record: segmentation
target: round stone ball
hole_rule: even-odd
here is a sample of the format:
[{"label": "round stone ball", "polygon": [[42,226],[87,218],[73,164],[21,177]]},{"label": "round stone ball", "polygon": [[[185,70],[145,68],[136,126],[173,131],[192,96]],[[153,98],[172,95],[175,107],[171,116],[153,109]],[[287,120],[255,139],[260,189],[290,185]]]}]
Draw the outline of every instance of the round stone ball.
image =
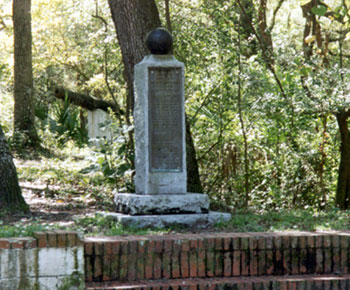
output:
[{"label": "round stone ball", "polygon": [[146,38],[146,45],[149,50],[152,54],[159,54],[163,55],[167,54],[171,51],[173,43],[173,39],[171,33],[170,35],[169,31],[164,28],[159,27],[155,29],[148,34]]}]

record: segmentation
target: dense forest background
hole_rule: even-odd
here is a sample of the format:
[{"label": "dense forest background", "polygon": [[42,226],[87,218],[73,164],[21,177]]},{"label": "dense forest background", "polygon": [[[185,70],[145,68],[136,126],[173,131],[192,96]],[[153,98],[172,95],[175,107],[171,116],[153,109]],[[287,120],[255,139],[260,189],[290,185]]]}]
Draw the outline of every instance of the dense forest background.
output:
[{"label": "dense forest background", "polygon": [[[194,1],[180,0],[160,1],[156,2],[163,25],[172,31],[174,38],[174,55],[186,66],[186,110],[192,133],[204,192],[208,193],[214,205],[229,209],[247,207],[259,210],[277,210],[287,208],[348,208],[350,195],[350,134],[348,127],[350,115],[349,81],[350,37],[350,0],[344,0],[277,0]],[[125,112],[128,106],[128,94],[123,72],[123,64],[121,52],[107,0],[33,0],[31,9],[32,19],[32,31],[35,125],[42,147],[55,151],[67,146],[87,147],[86,117],[87,111],[55,97],[56,88],[63,88],[109,101]],[[132,191],[133,158],[132,143],[132,121],[126,119],[126,115],[115,115],[113,124],[105,124],[116,132],[114,140],[105,142],[101,147],[96,148],[90,165],[85,171],[100,171],[106,182],[113,183],[121,191]],[[13,121],[13,53],[12,0],[3,0],[0,5],[0,124],[10,145],[16,148]]]}]

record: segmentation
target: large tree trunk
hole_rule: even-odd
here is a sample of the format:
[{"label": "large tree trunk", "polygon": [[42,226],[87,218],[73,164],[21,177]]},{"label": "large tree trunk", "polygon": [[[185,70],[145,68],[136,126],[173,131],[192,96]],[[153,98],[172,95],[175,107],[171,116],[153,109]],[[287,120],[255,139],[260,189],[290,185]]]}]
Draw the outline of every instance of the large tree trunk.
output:
[{"label": "large tree trunk", "polygon": [[7,209],[11,211],[27,211],[28,207],[23,197],[22,196],[20,187],[19,187],[17,174],[15,166],[13,162],[12,156],[7,145],[4,134],[0,126],[0,209]]},{"label": "large tree trunk", "polygon": [[350,110],[345,112],[337,112],[336,116],[341,136],[341,146],[340,150],[341,152],[341,156],[338,175],[338,180],[336,196],[336,202],[338,207],[342,209],[348,209],[350,205],[350,144],[350,132],[348,126],[348,119],[350,116]]},{"label": "large tree trunk", "polygon": [[37,145],[39,140],[34,125],[34,112],[33,89],[32,55],[32,43],[31,20],[31,0],[13,0],[13,16],[14,38],[14,99],[15,103],[14,108],[14,128],[15,136],[21,136],[20,142],[22,146],[33,146]]},{"label": "large tree trunk", "polygon": [[[133,86],[134,78],[134,65],[141,61],[148,53],[145,43],[145,39],[148,32],[161,25],[158,10],[154,0],[130,0],[126,1],[122,0],[108,0],[116,30],[117,35],[123,58],[124,68],[124,73],[128,88],[127,106],[126,117],[128,123],[129,112],[133,112],[134,100]],[[187,186],[189,191],[201,192],[202,190],[199,177],[198,166],[196,159],[195,150],[189,128],[187,125],[186,136],[187,158],[187,171],[188,179]]]}]

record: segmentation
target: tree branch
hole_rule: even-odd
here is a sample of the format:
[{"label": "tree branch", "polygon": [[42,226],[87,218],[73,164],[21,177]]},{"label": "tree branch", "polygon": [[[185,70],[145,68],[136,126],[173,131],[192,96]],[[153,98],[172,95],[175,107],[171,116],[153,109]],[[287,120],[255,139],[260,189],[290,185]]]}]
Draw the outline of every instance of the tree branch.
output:
[{"label": "tree branch", "polygon": [[68,90],[63,88],[58,88],[58,87],[54,89],[54,94],[56,98],[63,100],[67,99],[69,102],[75,105],[82,107],[91,111],[98,109],[108,112],[109,107],[117,116],[123,115],[124,113],[118,106],[114,104],[104,100],[98,99],[94,97],[88,95],[82,94]]}]

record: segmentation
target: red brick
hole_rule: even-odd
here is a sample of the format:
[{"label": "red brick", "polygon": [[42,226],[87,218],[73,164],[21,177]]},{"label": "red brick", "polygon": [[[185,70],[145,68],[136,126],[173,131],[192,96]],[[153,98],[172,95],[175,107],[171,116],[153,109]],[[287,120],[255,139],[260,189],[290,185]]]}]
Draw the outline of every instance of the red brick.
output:
[{"label": "red brick", "polygon": [[308,270],[307,267],[308,263],[307,258],[307,249],[303,248],[300,250],[299,265],[299,270],[300,274],[307,274]]},{"label": "red brick", "polygon": [[300,260],[299,262],[300,256],[300,250],[296,248],[292,248],[291,253],[291,273],[296,275],[299,274],[299,268]]},{"label": "red brick", "polygon": [[143,280],[145,277],[145,260],[146,242],[143,240],[139,241],[137,241],[137,252],[136,271],[136,279],[139,280]]},{"label": "red brick", "polygon": [[293,281],[292,281],[288,283],[289,285],[288,286],[288,290],[297,290],[297,282]]},{"label": "red brick", "polygon": [[206,255],[206,273],[207,277],[214,277],[215,271],[215,254],[213,250],[207,250]]},{"label": "red brick", "polygon": [[172,242],[174,241],[167,239],[165,239],[164,242],[164,252],[171,252],[172,250]]},{"label": "red brick", "polygon": [[180,255],[181,274],[181,278],[188,278],[189,276],[189,253],[187,252],[181,252]]},{"label": "red brick", "polygon": [[104,252],[104,255],[111,255],[113,254],[112,245],[113,245],[112,242],[104,242],[103,248]]},{"label": "red brick", "polygon": [[278,236],[275,236],[273,239],[273,241],[274,249],[278,250],[282,249],[282,237]]},{"label": "red brick", "polygon": [[325,248],[324,253],[324,273],[326,273],[327,274],[332,272],[332,249],[330,248]]},{"label": "red brick", "polygon": [[230,277],[232,274],[232,259],[231,252],[227,251],[224,254],[224,273],[223,273],[225,277]]},{"label": "red brick", "polygon": [[288,236],[283,236],[282,239],[282,248],[288,250],[290,249],[291,245],[291,236],[286,235]]},{"label": "red brick", "polygon": [[345,249],[346,247],[346,249],[349,248],[350,238],[350,236],[346,234],[342,234],[340,237],[340,247]]},{"label": "red brick", "polygon": [[222,237],[219,237],[215,238],[215,250],[223,250],[223,239]]},{"label": "red brick", "polygon": [[348,249],[346,248],[341,248],[340,253],[340,272],[343,274],[347,274],[349,270],[348,265],[349,262],[348,257]]},{"label": "red brick", "polygon": [[48,243],[48,247],[57,247],[57,234],[54,232],[48,231],[47,233]]},{"label": "red brick", "polygon": [[317,248],[316,251],[316,267],[315,271],[320,274],[324,273],[324,264],[323,249],[321,248]]},{"label": "red brick", "polygon": [[340,246],[340,238],[338,234],[334,234],[336,235],[332,235],[331,239],[332,243],[332,247],[335,248],[339,248]]},{"label": "red brick", "polygon": [[232,251],[232,239],[229,237],[225,237],[223,241],[223,249],[226,251]]},{"label": "red brick", "polygon": [[291,236],[290,239],[290,246],[293,250],[294,249],[300,248],[298,240],[299,239],[298,236]]},{"label": "red brick", "polygon": [[197,253],[196,248],[192,248],[190,252],[189,253],[189,272],[190,270],[189,276],[192,277],[198,277],[198,272],[197,257]]},{"label": "red brick", "polygon": [[118,254],[119,255],[121,247],[121,242],[119,241],[114,241],[112,244],[112,254],[116,254],[114,255]]},{"label": "red brick", "polygon": [[180,259],[179,257],[180,253],[179,251],[175,251],[172,253],[171,264],[171,277],[174,278],[180,278]]},{"label": "red brick", "polygon": [[85,280],[88,282],[92,282],[93,280],[93,266],[92,257],[90,256],[85,256]]},{"label": "red brick", "polygon": [[215,276],[223,276],[223,272],[224,260],[223,251],[221,250],[216,250],[215,253],[215,272],[214,270]]},{"label": "red brick", "polygon": [[163,241],[162,239],[158,239],[154,241],[154,253],[155,253],[159,254],[163,252],[164,247],[163,246]]},{"label": "red brick", "polygon": [[276,250],[275,254],[274,269],[274,274],[276,275],[280,275],[284,274],[283,261],[283,257],[282,252],[284,251],[280,250]]},{"label": "red brick", "polygon": [[232,237],[232,249],[235,250],[239,250],[240,248],[240,238],[236,236],[234,237]]},{"label": "red brick", "polygon": [[291,260],[290,253],[291,251],[287,249],[285,250],[283,250],[283,264],[284,274],[291,274]]},{"label": "red brick", "polygon": [[94,255],[97,255],[102,256],[103,254],[103,243],[101,242],[95,242],[94,245]]},{"label": "red brick", "polygon": [[331,246],[331,242],[332,244],[331,239],[332,241],[332,236],[328,235],[324,235],[326,236],[323,236],[323,247],[326,248],[330,248]]},{"label": "red brick", "polygon": [[332,255],[333,265],[332,272],[335,273],[339,273],[341,271],[340,268],[340,251],[339,247],[336,247],[332,249]]},{"label": "red brick", "polygon": [[249,248],[250,250],[254,250],[258,249],[258,238],[256,237],[252,237],[248,238],[249,240]]},{"label": "red brick", "polygon": [[0,238],[0,249],[10,249],[10,244],[9,239],[4,238]]},{"label": "red brick", "polygon": [[197,260],[198,264],[198,276],[201,277],[205,277],[206,273],[205,258],[205,250],[203,246],[203,241],[201,240],[199,240],[198,249],[198,256]]},{"label": "red brick", "polygon": [[[129,260],[128,257],[128,253],[125,251],[123,251],[123,246],[120,248],[122,248],[120,256],[119,271],[119,279],[122,281],[126,281],[128,278],[128,264]],[[150,278],[152,278],[151,276]]]},{"label": "red brick", "polygon": [[153,272],[154,254],[154,250],[155,246],[154,241],[150,240],[146,242],[146,247],[145,264],[145,279],[152,279],[153,277]]},{"label": "red brick", "polygon": [[35,231],[34,236],[37,240],[38,247],[40,248],[44,248],[48,246],[47,233],[45,232],[36,232]]},{"label": "red brick", "polygon": [[103,257],[103,268],[102,281],[110,281],[111,279],[111,255],[109,255],[105,254]]},{"label": "red brick", "polygon": [[252,276],[256,276],[258,273],[258,251],[254,250],[253,252],[251,249],[250,254],[250,264],[249,262],[250,274]]},{"label": "red brick", "polygon": [[26,249],[30,249],[37,248],[37,240],[35,239],[32,238],[28,239],[25,243],[25,247]]},{"label": "red brick", "polygon": [[171,253],[169,252],[164,252],[162,258],[162,278],[168,279],[171,278]]},{"label": "red brick", "polygon": [[198,247],[198,240],[196,239],[192,239],[188,242],[190,242],[190,250],[194,250],[196,251]]},{"label": "red brick", "polygon": [[307,248],[308,244],[307,246],[307,237],[303,235],[298,237],[299,241],[298,240],[299,247],[300,249],[304,249]]},{"label": "red brick", "polygon": [[9,240],[10,242],[10,248],[13,249],[23,249],[24,247],[24,241],[20,238],[13,238]]},{"label": "red brick", "polygon": [[162,275],[162,263],[161,254],[159,253],[155,253],[153,259],[154,257],[153,274],[153,278],[156,279],[160,279]]},{"label": "red brick", "polygon": [[182,240],[181,243],[181,250],[182,252],[186,252],[190,250],[190,245],[189,240]]},{"label": "red brick", "polygon": [[307,247],[310,248],[315,248],[315,236],[311,235],[306,237]]},{"label": "red brick", "polygon": [[249,239],[246,237],[241,237],[240,242],[240,249],[243,250],[248,250],[249,248]]},{"label": "red brick", "polygon": [[118,280],[120,276],[120,260],[119,262],[120,257],[119,254],[113,254],[111,257],[111,280]]},{"label": "red brick", "polygon": [[323,248],[323,237],[322,235],[318,235],[316,236],[315,237],[315,247],[318,248]]},{"label": "red brick", "polygon": [[94,281],[100,281],[102,278],[102,273],[103,275],[102,268],[102,257],[100,256],[95,256],[94,261],[94,265],[93,269],[94,269],[93,277]]},{"label": "red brick", "polygon": [[89,255],[89,256],[93,255],[93,249],[94,243],[91,241],[86,241],[84,245],[85,255]]},{"label": "red brick", "polygon": [[261,275],[265,275],[267,270],[266,263],[266,253],[265,249],[262,249],[258,251],[258,274]]},{"label": "red brick", "polygon": [[69,247],[73,247],[78,245],[78,242],[80,239],[77,234],[76,232],[69,231],[66,233],[67,245]]},{"label": "red brick", "polygon": [[267,250],[266,253],[266,274],[268,275],[272,275],[274,271],[274,262],[273,251],[271,250]]},{"label": "red brick", "polygon": [[236,250],[234,251],[233,251],[232,268],[232,275],[235,276],[239,276],[241,275],[240,271],[241,265],[241,251]]},{"label": "red brick", "polygon": [[249,274],[249,252],[247,251],[241,251],[241,275],[244,276],[248,276]]},{"label": "red brick", "polygon": [[57,235],[57,246],[60,248],[64,248],[66,247],[68,243],[67,242],[67,233],[64,231],[55,231]]},{"label": "red brick", "polygon": [[129,241],[128,258],[128,281],[134,281],[136,280],[136,276],[137,258],[138,251],[137,246],[137,241],[135,240],[131,240]]}]

